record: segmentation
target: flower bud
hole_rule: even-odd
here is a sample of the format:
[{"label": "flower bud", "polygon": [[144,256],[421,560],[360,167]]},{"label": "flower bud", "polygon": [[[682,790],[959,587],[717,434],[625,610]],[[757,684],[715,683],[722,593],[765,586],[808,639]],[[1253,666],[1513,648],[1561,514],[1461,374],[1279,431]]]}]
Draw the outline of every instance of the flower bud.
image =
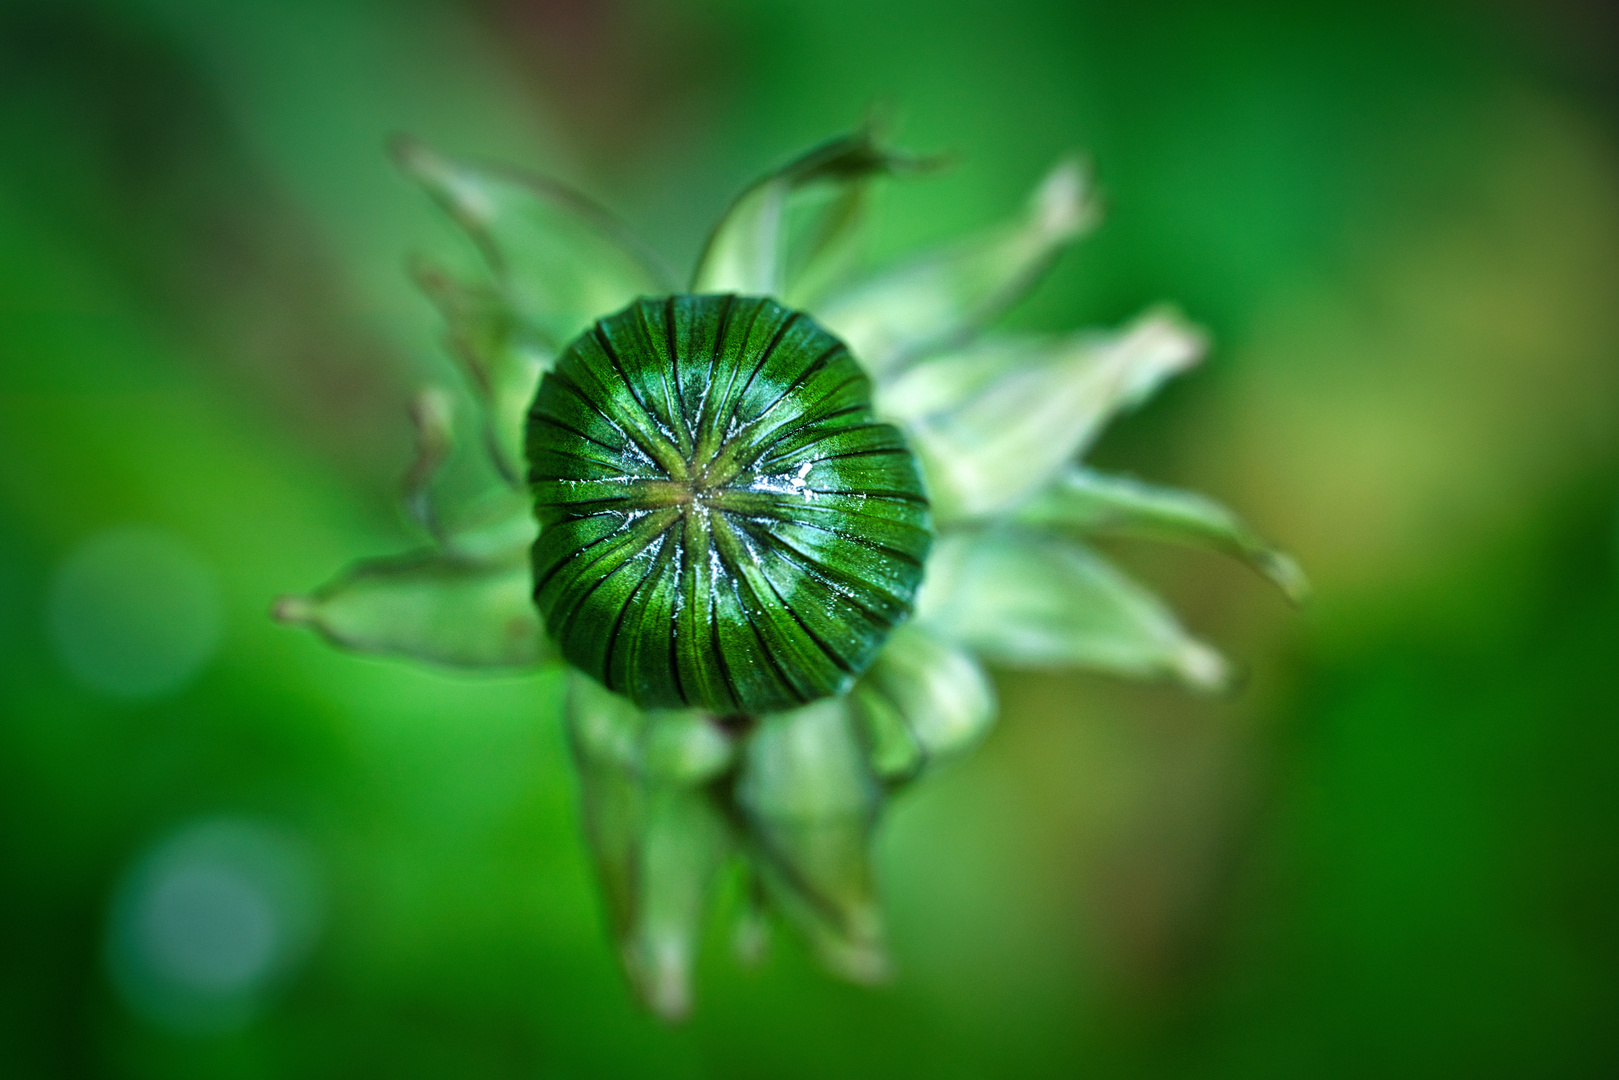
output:
[{"label": "flower bud", "polygon": [[932,536],[929,512],[916,462],[899,430],[874,418],[868,380],[845,347],[807,316],[764,298],[683,295],[637,301],[575,339],[541,383],[527,422],[529,478],[541,532],[533,550],[535,599],[548,630],[568,662],[645,708],[698,707],[719,714],[757,714],[791,708],[846,690],[873,660],[890,630],[909,614]]}]

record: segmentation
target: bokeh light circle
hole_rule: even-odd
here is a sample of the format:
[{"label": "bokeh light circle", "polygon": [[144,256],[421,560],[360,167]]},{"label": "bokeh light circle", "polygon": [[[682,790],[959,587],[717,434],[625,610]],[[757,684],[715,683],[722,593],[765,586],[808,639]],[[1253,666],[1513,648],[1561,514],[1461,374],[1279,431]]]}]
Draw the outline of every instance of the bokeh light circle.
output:
[{"label": "bokeh light circle", "polygon": [[323,905],[320,878],[313,854],[299,838],[276,826],[247,819],[215,818],[192,822],[162,840],[127,872],[114,895],[108,927],[108,960],[114,985],[129,1008],[160,1027],[186,1034],[213,1034],[240,1029],[258,1013],[268,994],[304,959],[318,932]]},{"label": "bokeh light circle", "polygon": [[213,571],[184,541],[162,530],[136,525],[107,530],[86,540],[68,554],[54,573],[47,601],[47,621],[51,641],[63,666],[79,683],[108,696],[131,699],[155,697],[180,690],[200,672],[217,649],[223,622],[218,585]]}]

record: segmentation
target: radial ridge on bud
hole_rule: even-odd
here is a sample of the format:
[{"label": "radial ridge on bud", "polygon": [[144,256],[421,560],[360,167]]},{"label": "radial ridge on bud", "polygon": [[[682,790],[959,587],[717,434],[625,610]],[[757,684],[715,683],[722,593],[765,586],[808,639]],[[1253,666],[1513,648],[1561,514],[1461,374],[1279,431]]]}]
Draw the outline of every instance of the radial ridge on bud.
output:
[{"label": "radial ridge on bud", "polygon": [[932,537],[929,508],[915,459],[898,429],[875,418],[868,379],[844,345],[807,316],[769,299],[717,294],[643,298],[597,323],[572,343],[542,380],[528,418],[526,441],[530,485],[541,530],[533,551],[535,599],[550,633],[570,663],[644,707],[699,707],[719,713],[762,713],[789,708],[846,690],[874,659],[888,632],[909,615]]}]

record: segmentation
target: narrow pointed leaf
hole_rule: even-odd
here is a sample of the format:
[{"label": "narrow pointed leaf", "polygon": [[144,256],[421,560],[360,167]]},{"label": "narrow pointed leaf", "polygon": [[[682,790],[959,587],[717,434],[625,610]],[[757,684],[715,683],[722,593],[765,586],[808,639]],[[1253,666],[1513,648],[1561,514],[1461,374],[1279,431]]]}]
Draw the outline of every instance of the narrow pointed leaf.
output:
[{"label": "narrow pointed leaf", "polygon": [[1025,524],[1074,532],[1083,535],[1107,535],[1164,541],[1207,547],[1239,558],[1274,582],[1292,601],[1301,602],[1309,596],[1309,584],[1295,560],[1266,543],[1226,507],[1200,494],[1146,484],[1129,478],[1109,476],[1078,466],[1066,470],[1056,483],[1018,511],[1017,519]]},{"label": "narrow pointed leaf", "polygon": [[635,919],[623,942],[625,967],[645,1002],[660,1016],[676,1020],[690,1013],[692,974],[710,896],[719,870],[733,849],[732,830],[709,790],[657,784],[646,792],[645,821],[636,877],[638,895]]},{"label": "narrow pointed leaf", "polygon": [[581,761],[604,765],[637,779],[643,775],[643,750],[649,723],[648,712],[639,708],[620,695],[614,694],[576,671],[570,671],[568,680],[567,719],[571,748]]},{"label": "narrow pointed leaf", "polygon": [[1061,161],[1036,189],[1022,218],[959,245],[929,253],[835,293],[814,310],[818,319],[847,343],[873,376],[886,375],[927,350],[955,344],[1020,300],[1065,246],[1090,229],[1098,217],[1085,168],[1075,159]]},{"label": "narrow pointed leaf", "polygon": [[751,867],[746,867],[731,934],[731,951],[737,962],[744,967],[756,967],[761,964],[769,951],[772,933],[767,900],[762,882]]},{"label": "narrow pointed leaf", "polygon": [[[882,147],[869,129],[826,142],[758,181],[743,192],[729,208],[710,237],[693,277],[693,293],[731,293],[789,298],[796,307],[801,299],[790,286],[800,281],[812,285],[824,277],[826,263],[836,260],[861,219],[867,184],[874,177],[916,164],[914,159]],[[791,216],[818,195],[818,204],[797,231],[804,239],[797,259],[792,258]]]},{"label": "narrow pointed leaf", "polygon": [[283,597],[274,611],[280,620],[310,626],[338,645],[366,653],[400,655],[452,666],[476,668],[528,668],[550,661],[556,656],[530,598],[531,574],[525,552],[520,549],[497,561],[466,560],[431,552],[361,563],[309,597]]},{"label": "narrow pointed leaf", "polygon": [[723,731],[710,715],[696,710],[655,710],[650,713],[652,720],[643,747],[643,766],[648,776],[657,781],[690,786],[709,782],[729,768],[735,757],[735,740]]},{"label": "narrow pointed leaf", "polygon": [[789,712],[765,717],[746,750],[735,794],[748,826],[748,852],[776,907],[800,929],[829,968],[852,981],[875,982],[887,976],[888,963],[871,859],[871,836],[884,793],[868,765],[846,698],[835,698]]},{"label": "narrow pointed leaf", "polygon": [[1086,449],[1114,415],[1147,399],[1163,380],[1198,361],[1205,345],[1200,334],[1169,312],[1150,313],[1117,334],[1080,333],[1063,337],[1013,337],[987,341],[913,367],[881,390],[878,409],[904,426],[924,469],[936,514],[942,519],[988,515],[1010,508],[1052,482],[1067,464]]},{"label": "narrow pointed leaf", "polygon": [[403,495],[406,510],[415,521],[434,536],[442,536],[442,521],[433,493],[433,483],[455,446],[453,406],[449,393],[440,388],[428,388],[419,392],[411,407],[411,418],[416,431],[416,454],[405,476]]},{"label": "narrow pointed leaf", "polygon": [[992,663],[1038,668],[1085,667],[1137,678],[1171,677],[1197,689],[1218,690],[1229,681],[1228,665],[1216,651],[1187,634],[1164,603],[1085,546],[1060,536],[1004,531],[950,534],[936,546],[917,616],[921,626],[966,645]]},{"label": "narrow pointed leaf", "polygon": [[453,512],[440,511],[441,544],[445,557],[470,562],[501,562],[526,556],[538,532],[538,526],[527,500],[519,491],[501,485],[484,491],[454,507]]},{"label": "narrow pointed leaf", "polygon": [[731,766],[735,756],[735,739],[716,723],[711,715],[698,710],[644,710],[581,673],[573,671],[569,686],[570,731],[578,753],[656,782],[696,787],[715,778]]},{"label": "narrow pointed leaf", "polygon": [[581,195],[554,181],[492,166],[476,166],[439,155],[418,143],[404,140],[394,148],[399,164],[452,215],[477,245],[515,311],[555,348],[568,342],[602,314],[618,310],[638,295],[666,293],[668,285],[649,259],[610,216]]},{"label": "narrow pointed leaf", "polygon": [[734,846],[730,827],[708,789],[652,784],[599,762],[578,762],[586,832],[625,973],[637,995],[650,1009],[667,1019],[680,1019],[690,1012],[694,964],[709,899],[717,873]]},{"label": "narrow pointed leaf", "polygon": [[[575,672],[570,680],[568,710],[570,741],[579,773],[586,829],[625,971],[636,992],[651,1009],[668,1020],[687,1015],[692,1001],[692,972],[708,902],[717,874],[734,847],[734,834],[713,790],[702,782],[729,753],[714,753],[719,733],[704,734],[692,716],[645,712]],[[649,766],[649,757],[668,756],[674,744],[687,744],[671,756],[681,764],[678,776]]]},{"label": "narrow pointed leaf", "polygon": [[408,514],[437,541],[441,555],[451,561],[476,564],[506,563],[523,557],[536,538],[538,527],[523,488],[491,483],[481,471],[469,486],[466,476],[445,476],[445,467],[458,442],[452,398],[447,391],[436,387],[420,391],[410,410],[417,433],[417,451],[403,483],[404,506]]},{"label": "narrow pointed leaf", "polygon": [[978,662],[965,650],[912,624],[895,631],[878,660],[857,685],[853,698],[866,727],[873,768],[888,783],[913,780],[935,761],[959,753],[976,744],[993,722],[996,710],[993,688]]},{"label": "narrow pointed leaf", "polygon": [[549,367],[555,354],[519,321],[494,287],[457,282],[442,270],[420,262],[413,268],[415,279],[440,310],[448,326],[446,345],[465,373],[481,410],[481,425],[487,451],[500,474],[513,486],[521,485],[524,418],[543,370]]}]

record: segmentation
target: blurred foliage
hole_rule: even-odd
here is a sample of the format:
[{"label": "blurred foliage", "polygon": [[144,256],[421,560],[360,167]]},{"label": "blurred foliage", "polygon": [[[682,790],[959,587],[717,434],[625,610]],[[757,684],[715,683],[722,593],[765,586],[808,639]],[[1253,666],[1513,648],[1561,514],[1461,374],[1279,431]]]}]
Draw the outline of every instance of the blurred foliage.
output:
[{"label": "blurred foliage", "polygon": [[[0,1068],[15,1076],[1045,1076],[1601,1076],[1619,1067],[1619,940],[1611,914],[1619,897],[1619,445],[1619,168],[1613,15],[1597,4],[960,3],[523,2],[9,0],[0,6],[0,952]],[[393,133],[554,173],[619,211],[674,266],[690,265],[727,194],[876,103],[893,108],[906,145],[949,153],[953,169],[891,182],[880,196],[877,257],[991,223],[1062,150],[1088,152],[1109,205],[1105,221],[1008,323],[1040,330],[1121,320],[1167,296],[1211,330],[1212,358],[1096,447],[1098,466],[1216,495],[1300,557],[1317,591],[1303,619],[1238,567],[1181,549],[1120,550],[1206,636],[1253,663],[1242,692],[1213,702],[1081,676],[1002,677],[1003,722],[973,758],[897,804],[879,839],[898,981],[876,992],[830,982],[786,939],[753,971],[736,971],[713,934],[696,1020],[668,1030],[637,1012],[620,981],[582,843],[558,678],[463,679],[352,658],[269,622],[270,601],[362,551],[399,551],[423,539],[393,508],[410,441],[410,388],[450,379],[437,316],[401,268],[406,252],[454,250],[454,234],[386,161]],[[211,819],[296,837],[322,884],[322,927],[294,971],[266,951],[250,1019],[215,1031],[155,1022],[109,972],[122,912],[253,885],[228,862],[200,863],[147,905],[125,900]],[[166,626],[195,608],[215,621],[173,631],[210,654],[187,683],[109,694],[85,665],[130,663],[128,627]],[[203,602],[177,607],[157,588],[113,589],[99,614],[75,572],[130,529],[152,539]],[[242,975],[192,957],[176,978]]]}]

